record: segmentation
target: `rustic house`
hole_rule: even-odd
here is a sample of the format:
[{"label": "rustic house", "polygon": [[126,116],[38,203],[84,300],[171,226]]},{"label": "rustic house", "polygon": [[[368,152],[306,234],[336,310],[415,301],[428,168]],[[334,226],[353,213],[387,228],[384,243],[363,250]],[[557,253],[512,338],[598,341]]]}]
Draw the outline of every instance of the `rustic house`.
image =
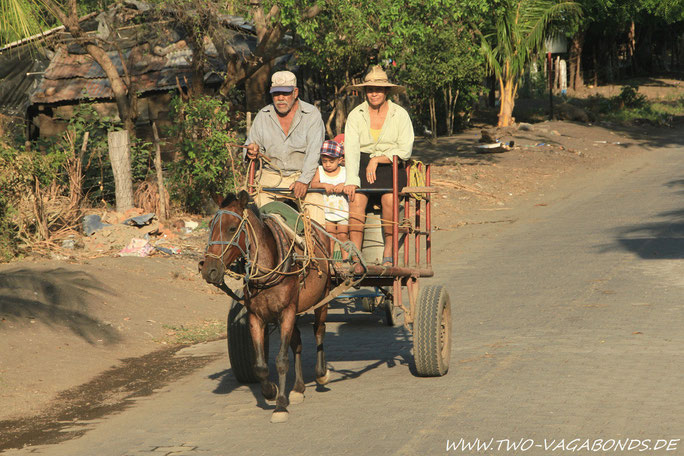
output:
[{"label": "rustic house", "polygon": [[[109,82],[102,69],[61,27],[0,49],[0,113],[25,120],[27,135],[31,139],[58,134],[65,129],[65,120],[71,117],[75,105],[88,101],[103,116],[119,118]],[[131,89],[137,93],[136,126],[142,136],[147,136],[150,120],[156,120],[161,126],[168,121],[169,102],[173,93],[186,89],[191,82],[193,48],[186,40],[185,31],[171,21],[152,17],[147,6],[141,2],[128,2],[98,14],[92,14],[81,19],[81,26],[86,32],[115,43],[107,53],[121,74],[131,78]],[[240,17],[227,16],[220,18],[234,38],[234,47],[245,53],[250,53],[256,44],[253,28]],[[213,43],[208,39],[204,41],[206,59],[204,85],[210,91],[219,87],[227,66],[221,60]],[[110,31],[113,15],[130,18],[130,24]],[[32,45],[37,39],[43,44],[37,49]]]}]

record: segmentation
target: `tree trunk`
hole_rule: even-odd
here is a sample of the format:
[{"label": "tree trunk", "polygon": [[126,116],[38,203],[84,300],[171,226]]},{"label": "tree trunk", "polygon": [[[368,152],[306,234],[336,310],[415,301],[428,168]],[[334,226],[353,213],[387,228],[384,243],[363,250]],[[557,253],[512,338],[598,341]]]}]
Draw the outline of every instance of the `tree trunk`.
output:
[{"label": "tree trunk", "polygon": [[115,184],[116,206],[118,212],[124,212],[133,207],[132,176],[130,162],[130,145],[128,132],[124,130],[122,131],[115,131],[108,134],[109,153]]},{"label": "tree trunk", "polygon": [[630,27],[628,33],[628,41],[627,45],[628,53],[628,57],[630,62],[631,72],[632,76],[636,75],[638,71],[638,65],[636,59],[635,53],[636,47],[636,29],[634,20],[631,20]]},{"label": "tree trunk", "polygon": [[446,114],[446,119],[447,137],[454,133],[453,132],[455,120],[455,115],[456,103],[460,94],[460,90],[454,90],[450,83],[450,85],[443,89],[444,98]]},{"label": "tree trunk", "polygon": [[[94,38],[87,36],[81,27],[79,19],[77,0],[68,0],[64,10],[63,5],[53,0],[45,0],[44,3],[47,9],[63,24],[74,40],[82,45],[93,59],[103,70],[108,80],[116,103],[120,118],[124,125],[125,130],[125,151],[121,153],[125,156],[125,164],[121,157],[112,155],[113,148],[111,143],[112,139],[110,135],[110,157],[115,177],[115,189],[118,209],[119,204],[127,209],[133,206],[132,177],[130,167],[129,138],[136,138],[135,126],[136,110],[136,92],[127,86],[111,59],[102,46]],[[125,66],[121,53],[121,64]],[[118,201],[121,196],[121,203]]]},{"label": "tree trunk", "polygon": [[598,87],[598,61],[597,54],[598,50],[596,45],[594,45],[593,50],[593,83],[594,87]]},{"label": "tree trunk", "polygon": [[258,111],[271,101],[266,98],[270,82],[270,75],[273,65],[272,61],[264,63],[245,83],[246,92],[247,110],[254,112]]},{"label": "tree trunk", "polygon": [[499,78],[499,83],[501,92],[500,103],[500,109],[498,117],[498,122],[497,126],[502,127],[510,126],[514,121],[512,114],[515,102],[516,86],[515,82],[511,79],[505,81],[501,78]]},{"label": "tree trunk", "polygon": [[431,131],[432,131],[430,140],[437,137],[437,131],[436,126],[437,128],[436,114],[435,97],[431,96],[429,99],[430,126]]},{"label": "tree trunk", "polygon": [[445,109],[445,113],[446,135],[449,136],[453,133],[453,115],[451,101],[452,100],[451,93],[452,89],[451,85],[442,88],[442,93],[444,101]]},{"label": "tree trunk", "polygon": [[553,63],[553,73],[554,77],[553,82],[553,86],[556,90],[560,89],[560,56],[556,56],[556,57]]},{"label": "tree trunk", "polygon": [[189,89],[188,87],[189,97],[194,98],[199,97],[203,95],[205,90],[204,80],[205,66],[204,64],[206,56],[204,49],[203,37],[197,37],[196,39],[192,39],[192,44],[193,48],[192,52],[191,73],[191,81]]},{"label": "tree trunk", "polygon": [[579,30],[572,38],[569,61],[570,72],[569,77],[569,86],[574,92],[584,85],[581,74],[581,60],[585,34],[585,30]]},{"label": "tree trunk", "polygon": [[155,145],[155,157],[154,162],[156,173],[158,187],[159,205],[159,213],[158,215],[159,219],[163,221],[167,219],[169,215],[166,205],[166,191],[163,178],[160,142],[156,122],[152,120],[152,126]]}]

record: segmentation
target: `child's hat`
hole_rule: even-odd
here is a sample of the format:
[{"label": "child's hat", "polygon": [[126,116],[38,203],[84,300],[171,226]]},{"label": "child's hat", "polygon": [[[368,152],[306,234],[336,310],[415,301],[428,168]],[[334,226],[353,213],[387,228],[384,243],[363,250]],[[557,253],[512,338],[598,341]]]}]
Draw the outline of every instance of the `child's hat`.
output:
[{"label": "child's hat", "polygon": [[321,148],[320,154],[323,155],[334,158],[341,158],[344,154],[343,146],[337,142],[332,140],[326,140],[323,144]]}]

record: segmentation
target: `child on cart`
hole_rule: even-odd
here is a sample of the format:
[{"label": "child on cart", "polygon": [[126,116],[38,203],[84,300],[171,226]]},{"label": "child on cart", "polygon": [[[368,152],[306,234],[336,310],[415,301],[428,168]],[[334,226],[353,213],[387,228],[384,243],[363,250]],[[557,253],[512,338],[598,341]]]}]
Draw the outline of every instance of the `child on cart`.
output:
[{"label": "child on cart", "polygon": [[[325,228],[327,232],[341,242],[346,242],[348,238],[348,223],[349,207],[347,197],[343,193],[346,176],[345,166],[341,166],[344,155],[343,146],[336,141],[328,140],[323,143],[320,153],[321,162],[311,182],[311,188],[325,189],[325,195],[323,201],[325,216]],[[330,238],[330,253],[334,253],[335,241]],[[342,248],[342,259],[347,259],[348,253]]]}]

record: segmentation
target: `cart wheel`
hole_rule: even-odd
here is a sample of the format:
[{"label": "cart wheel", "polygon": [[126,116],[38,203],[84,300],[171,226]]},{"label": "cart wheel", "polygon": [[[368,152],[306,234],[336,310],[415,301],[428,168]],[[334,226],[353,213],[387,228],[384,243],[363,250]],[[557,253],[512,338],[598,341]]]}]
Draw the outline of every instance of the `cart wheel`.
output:
[{"label": "cart wheel", "polygon": [[450,360],[451,312],[449,296],[445,288],[440,285],[432,285],[420,289],[413,326],[414,338],[414,357],[418,376],[442,376],[447,373]]},{"label": "cart wheel", "polygon": [[[227,339],[229,359],[234,374],[238,381],[242,383],[255,383],[259,382],[254,370],[256,355],[253,345],[248,321],[247,310],[243,305],[233,300],[228,316],[227,323]],[[265,333],[264,346],[266,357],[268,357],[268,349],[269,345],[268,332],[266,329]]]}]

